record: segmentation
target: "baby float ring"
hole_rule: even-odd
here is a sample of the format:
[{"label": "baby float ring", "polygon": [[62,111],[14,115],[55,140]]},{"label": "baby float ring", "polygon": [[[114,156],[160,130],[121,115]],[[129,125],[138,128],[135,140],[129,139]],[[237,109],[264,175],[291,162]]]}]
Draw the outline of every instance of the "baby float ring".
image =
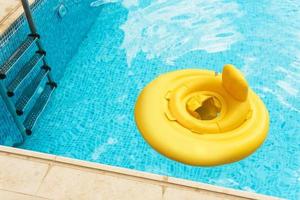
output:
[{"label": "baby float ring", "polygon": [[148,85],[144,89],[138,98],[135,109],[135,119],[138,128],[147,142],[156,150],[162,154],[174,160],[187,164],[201,166],[211,166],[229,163],[237,161],[251,154],[262,144],[266,137],[269,127],[269,117],[268,112],[264,104],[260,99],[249,87],[242,74],[232,65],[225,65],[222,74],[218,74],[213,71],[192,69],[182,70],[171,72],[160,76]]}]

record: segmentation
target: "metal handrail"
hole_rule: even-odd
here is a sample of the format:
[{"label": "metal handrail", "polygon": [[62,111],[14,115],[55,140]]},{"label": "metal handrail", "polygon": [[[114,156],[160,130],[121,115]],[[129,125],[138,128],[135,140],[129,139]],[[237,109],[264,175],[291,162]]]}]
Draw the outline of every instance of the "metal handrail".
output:
[{"label": "metal handrail", "polygon": [[17,127],[21,133],[22,135],[22,137],[23,141],[26,135],[25,130],[25,128],[23,124],[19,118],[16,113],[16,111],[15,107],[13,103],[8,97],[6,94],[6,90],[3,82],[1,80],[0,82],[0,95],[1,95],[3,99],[5,104],[6,104],[7,108],[11,114]]},{"label": "metal handrail", "polygon": [[[20,118],[17,114],[16,111],[16,107],[13,102],[7,95],[6,87],[3,81],[0,81],[0,95],[4,101],[8,110],[11,114],[16,125],[22,136],[22,142],[14,145],[18,145],[25,141],[26,133],[26,128]],[[25,15],[31,32],[32,33],[28,35],[32,35],[38,38],[35,42],[38,48],[38,52],[43,53],[41,54],[46,54],[46,53],[43,48],[42,44],[40,40],[39,41],[40,37],[37,31],[32,15],[28,0],[21,0]],[[50,71],[47,73],[48,83],[54,87],[56,87],[56,84],[53,80]],[[44,67],[49,68],[45,56],[43,56],[43,63]]]},{"label": "metal handrail", "polygon": [[[38,35],[37,29],[34,22],[31,11],[28,1],[29,0],[21,0],[25,15],[28,22],[29,27],[32,35]],[[39,51],[41,51],[45,52],[45,50],[43,48],[42,44],[40,40],[37,40],[36,43],[38,47]],[[52,83],[54,82],[50,72],[47,75],[48,81]],[[46,66],[48,66],[47,61],[45,55],[43,58],[43,64]]]}]

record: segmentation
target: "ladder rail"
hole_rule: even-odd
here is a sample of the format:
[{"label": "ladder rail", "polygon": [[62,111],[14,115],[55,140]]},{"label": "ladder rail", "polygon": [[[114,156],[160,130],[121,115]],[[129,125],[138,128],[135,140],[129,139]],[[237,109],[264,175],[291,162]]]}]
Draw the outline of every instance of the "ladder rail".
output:
[{"label": "ladder rail", "polygon": [[[57,86],[51,75],[51,69],[47,63],[45,50],[43,48],[40,38],[33,20],[31,11],[28,0],[21,0],[26,18],[31,32],[28,37],[0,68],[0,96],[3,100],[15,123],[22,137],[22,141],[13,145],[20,145],[25,141],[26,135],[30,135],[37,120],[47,104],[52,93]],[[4,80],[9,72],[31,46],[33,42],[36,45],[38,49],[35,53],[18,72],[7,87]],[[23,90],[19,98],[16,103],[11,98],[18,87],[22,83],[37,64],[42,61],[43,64],[40,70],[31,81]],[[28,103],[36,93],[40,84],[47,76],[47,85],[43,89],[43,91],[35,101],[33,106],[25,118],[25,120],[20,117]]]},{"label": "ladder rail", "polygon": [[17,89],[30,73],[34,68],[35,66],[39,64],[39,63],[43,57],[44,56],[37,53],[35,53],[30,59],[19,71],[13,80],[11,81],[10,82],[7,88],[7,95],[10,97],[14,96],[14,94]]},{"label": "ladder rail", "polygon": [[38,38],[30,35],[27,36],[27,37],[22,43],[16,50],[2,65],[0,69],[0,79],[4,79],[6,78],[6,74],[9,73],[9,72],[20,59],[33,45]]},{"label": "ladder rail", "polygon": [[26,129],[25,127],[16,113],[16,109],[13,102],[12,101],[6,94],[6,91],[4,83],[1,80],[0,83],[0,94],[6,105],[6,106],[11,114],[15,123],[17,127],[21,133],[23,142],[26,136]]},{"label": "ladder rail", "polygon": [[[25,15],[28,22],[29,27],[32,34],[37,35],[38,35],[36,26],[35,25],[32,15],[31,10],[29,5],[28,0],[21,0]],[[36,43],[38,47],[39,51],[43,52],[44,50],[42,44],[43,43],[39,40],[37,40]],[[50,82],[54,82],[50,71],[47,75],[48,81]],[[48,66],[46,58],[46,56],[44,56],[43,59],[43,64],[46,66]]]},{"label": "ladder rail", "polygon": [[32,134],[32,129],[37,121],[41,113],[45,108],[47,104],[50,99],[51,95],[54,90],[56,86],[51,83],[46,83],[46,84],[43,91],[37,99],[38,103],[34,105],[30,111],[25,119],[24,123],[23,123],[25,127],[27,136]]},{"label": "ladder rail", "polygon": [[44,78],[49,72],[49,70],[41,68],[40,72],[39,72],[27,86],[23,91],[21,95],[17,101],[15,105],[16,109],[17,115],[22,116],[25,108],[28,104],[36,92],[41,82]]}]

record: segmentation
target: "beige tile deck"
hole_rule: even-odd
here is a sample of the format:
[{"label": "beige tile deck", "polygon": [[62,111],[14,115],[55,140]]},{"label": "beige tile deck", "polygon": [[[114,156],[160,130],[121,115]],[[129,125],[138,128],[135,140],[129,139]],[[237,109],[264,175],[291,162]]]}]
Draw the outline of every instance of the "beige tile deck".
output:
[{"label": "beige tile deck", "polygon": [[44,163],[39,163],[22,159],[10,157],[8,160],[6,155],[0,155],[0,188],[3,189],[10,190],[23,193],[31,194],[35,192],[38,188],[40,184],[48,169],[48,165]]},{"label": "beige tile deck", "polygon": [[59,200],[123,200],[178,200],[222,200],[220,199],[236,200],[259,199],[266,200],[279,199],[277,198],[241,191],[178,179],[141,172],[127,169],[88,162],[25,150],[2,146],[0,146],[0,199],[10,200],[19,199],[29,200],[33,199],[40,200],[44,199]]},{"label": "beige tile deck", "polygon": [[[103,174],[100,174],[89,172],[82,173],[82,170],[78,169],[71,169],[67,167],[54,166],[50,171],[43,183],[38,191],[37,195],[54,199],[58,196],[60,197],[57,199],[85,199],[89,200],[98,199],[118,199],[131,200],[139,196],[143,195],[145,200],[155,200],[161,198],[162,190],[160,186],[153,184],[146,183],[142,183],[135,181]],[[52,187],[55,185],[59,185],[59,187]]]}]

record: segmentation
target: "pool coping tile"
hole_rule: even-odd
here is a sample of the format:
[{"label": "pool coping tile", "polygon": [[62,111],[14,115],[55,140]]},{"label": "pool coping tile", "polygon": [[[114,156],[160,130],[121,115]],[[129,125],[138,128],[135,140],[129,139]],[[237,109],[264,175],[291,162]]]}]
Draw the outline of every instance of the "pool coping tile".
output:
[{"label": "pool coping tile", "polygon": [[33,194],[37,191],[45,176],[49,168],[49,164],[33,161],[34,160],[21,159],[18,157],[13,157],[6,154],[0,154],[0,189],[5,190],[11,190],[15,192],[26,194]]},{"label": "pool coping tile", "polygon": [[[83,173],[93,173],[97,176],[108,176],[117,178],[125,180],[125,179],[142,183],[147,184],[153,184],[162,187],[163,191],[162,198],[164,198],[164,192],[168,191],[168,188],[172,188],[182,191],[180,190],[199,192],[200,198],[201,194],[206,195],[215,195],[215,197],[222,195],[228,197],[228,199],[255,199],[274,200],[279,198],[258,194],[250,192],[233,189],[197,182],[154,174],[135,170],[101,164],[59,156],[27,150],[4,146],[0,146],[0,155],[3,156],[12,157],[29,161],[48,164],[49,166],[48,170],[41,184],[41,187],[44,183],[44,180],[48,178],[49,174],[54,167],[63,167],[68,168],[71,170],[79,170]],[[191,196],[195,196],[193,192],[187,192],[187,194],[191,194]],[[39,197],[50,198],[44,195]]]}]

